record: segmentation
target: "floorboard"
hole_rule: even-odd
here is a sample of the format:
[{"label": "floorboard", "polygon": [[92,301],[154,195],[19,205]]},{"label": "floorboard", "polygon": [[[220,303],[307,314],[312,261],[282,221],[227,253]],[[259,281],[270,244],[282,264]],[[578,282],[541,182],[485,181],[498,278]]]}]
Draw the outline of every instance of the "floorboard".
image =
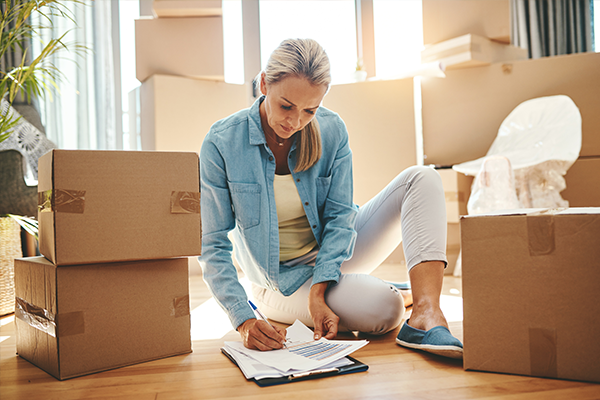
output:
[{"label": "floorboard", "polygon": [[[265,400],[322,399],[480,399],[600,399],[600,385],[581,382],[482,372],[464,371],[460,360],[451,360],[399,347],[394,342],[399,328],[381,337],[357,335],[371,342],[353,355],[370,366],[368,372],[262,388],[244,379],[242,372],[218,351],[225,340],[239,340],[239,336],[229,325],[227,319],[211,297],[198,271],[193,269],[189,280],[192,311],[192,336],[193,350],[191,354],[167,358],[62,381],[58,380],[16,355],[14,316],[1,318],[0,339],[0,394],[2,400],[21,399],[129,399],[150,400],[211,399]],[[460,278],[445,276],[442,302],[452,333],[462,339],[462,308]],[[373,274],[385,280],[407,281],[406,268],[400,264],[383,264]],[[203,322],[207,320],[216,321],[217,329],[209,329]],[[346,333],[338,335],[340,339],[350,339],[356,335]]]}]

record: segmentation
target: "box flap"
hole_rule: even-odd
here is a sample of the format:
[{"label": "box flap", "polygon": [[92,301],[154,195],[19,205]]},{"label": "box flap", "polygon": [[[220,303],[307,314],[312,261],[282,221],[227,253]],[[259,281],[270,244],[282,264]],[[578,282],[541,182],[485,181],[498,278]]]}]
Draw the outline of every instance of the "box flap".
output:
[{"label": "box flap", "polygon": [[47,209],[40,207],[44,193],[52,190],[54,186],[53,177],[53,167],[55,150],[51,150],[38,159],[38,211],[37,213],[39,230],[38,234],[39,240],[39,249],[41,253],[56,264],[55,230],[54,225],[54,213]]},{"label": "box flap", "polygon": [[574,207],[572,208],[557,208],[553,209],[545,208],[531,208],[521,209],[501,210],[475,215],[464,215],[460,218],[479,218],[486,217],[509,216],[528,215],[526,216],[543,215],[572,215],[595,214],[600,214],[600,208],[596,207]]}]

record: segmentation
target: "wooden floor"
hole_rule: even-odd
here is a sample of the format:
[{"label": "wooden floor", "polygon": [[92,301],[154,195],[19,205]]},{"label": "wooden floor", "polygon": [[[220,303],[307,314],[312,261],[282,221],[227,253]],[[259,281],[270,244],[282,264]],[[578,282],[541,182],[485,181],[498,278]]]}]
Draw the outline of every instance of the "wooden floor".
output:
[{"label": "wooden floor", "polygon": [[[217,308],[200,276],[192,272],[190,283],[192,309],[192,331],[193,353],[154,361],[63,381],[57,380],[15,354],[14,316],[1,318],[0,342],[0,396],[2,400],[17,399],[275,399],[329,399],[446,399],[600,399],[600,386],[588,383],[468,371],[463,370],[462,361],[447,359],[399,347],[394,343],[398,330],[381,337],[366,337],[371,343],[352,355],[371,366],[368,372],[263,388],[245,380],[241,372],[218,351],[225,340],[239,340],[239,335],[231,329],[224,314]],[[462,339],[462,309],[460,279],[447,276],[444,282],[442,301],[453,334]],[[386,263],[373,273],[384,279],[401,281],[406,280],[405,267]],[[215,322],[211,330],[206,330],[206,317]],[[352,339],[352,334],[340,334],[339,339]]]}]

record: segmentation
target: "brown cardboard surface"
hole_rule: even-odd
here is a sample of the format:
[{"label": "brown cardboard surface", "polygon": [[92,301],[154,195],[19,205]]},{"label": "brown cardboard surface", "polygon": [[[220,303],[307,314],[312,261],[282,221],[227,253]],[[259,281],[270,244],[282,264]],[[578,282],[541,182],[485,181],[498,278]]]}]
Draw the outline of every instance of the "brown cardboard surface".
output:
[{"label": "brown cardboard surface", "polygon": [[40,238],[40,252],[57,265],[67,265],[164,258],[199,255],[201,251],[200,229],[201,231],[200,213],[173,214],[170,207],[172,191],[199,192],[199,162],[197,153],[117,151],[53,150],[40,158],[38,188],[40,192],[56,189],[85,191],[84,213],[57,212],[39,212]]},{"label": "brown cardboard surface", "polygon": [[457,221],[456,223],[447,223],[447,235],[446,256],[448,264],[444,272],[445,275],[453,275],[460,252],[461,249],[460,244],[460,225]]},{"label": "brown cardboard surface", "polygon": [[492,39],[504,43],[510,43],[510,25],[509,0],[422,0],[423,14],[423,32],[424,44],[438,43],[452,38],[471,33]]},{"label": "brown cardboard surface", "polygon": [[473,180],[473,176],[467,176],[450,168],[442,169],[438,168],[437,170],[441,177],[445,196],[446,203],[447,223],[458,223],[460,219],[460,216],[468,214],[467,210],[467,206],[471,191],[471,187]]},{"label": "brown cardboard surface", "polygon": [[584,157],[578,159],[569,169],[565,175],[566,189],[560,193],[563,198],[568,201],[571,207],[600,207],[600,157]]},{"label": "brown cardboard surface", "polygon": [[38,307],[46,308],[56,316],[56,337],[51,336],[16,317],[17,333],[17,351],[19,355],[59,379],[65,379],[164,357],[191,352],[188,276],[188,258],[75,266],[67,268],[56,267],[42,256],[15,260],[16,296]]},{"label": "brown cardboard surface", "polygon": [[597,241],[600,236],[600,208],[573,208],[560,211],[556,210],[530,209],[529,214],[468,216],[461,218],[464,360],[464,369],[600,382],[600,370],[597,363],[600,358],[600,321],[594,317],[600,313],[600,304],[596,297],[600,280],[600,248]]},{"label": "brown cardboard surface", "polygon": [[163,17],[197,17],[218,16],[222,16],[222,1],[208,0],[154,0],[152,4],[154,16]]},{"label": "brown cardboard surface", "polygon": [[141,84],[141,142],[143,150],[180,151],[194,151],[199,152],[203,140],[213,123],[242,109],[248,107],[246,86],[214,81],[207,81],[175,76],[161,75],[155,75]]},{"label": "brown cardboard surface", "polygon": [[429,45],[421,52],[421,60],[423,63],[440,62],[448,69],[465,68],[482,66],[494,63],[528,59],[528,50],[507,44],[499,43],[487,38],[473,34],[467,34],[435,44]]},{"label": "brown cardboard surface", "polygon": [[348,129],[350,145],[353,153],[354,199],[356,204],[363,205],[385,187],[403,170],[416,164],[416,146],[413,97],[413,79],[400,79],[399,80],[371,81],[340,85],[333,85],[324,100],[323,105],[329,109],[338,113],[344,121]]},{"label": "brown cardboard surface", "polygon": [[513,109],[524,101],[539,97],[562,94],[570,97],[579,108],[582,118],[582,146],[580,156],[600,156],[600,116],[597,97],[600,92],[600,53],[585,53],[520,61],[505,64],[499,63],[477,68],[447,70],[445,79],[423,78],[422,85],[424,153],[428,164],[450,165],[473,160],[485,155],[497,135],[500,125]]},{"label": "brown cardboard surface", "polygon": [[136,77],[142,83],[154,74],[163,74],[224,81],[223,24],[221,16],[212,16],[210,17],[161,18],[142,18],[135,21]]},{"label": "brown cardboard surface", "polygon": [[[53,315],[57,314],[56,293],[56,280],[53,273],[54,267],[49,262],[45,261],[41,264],[23,263],[20,259],[16,259],[14,276],[15,282],[15,296],[49,311]],[[58,376],[59,372],[58,355],[58,345],[56,338],[41,330],[33,328],[19,318],[15,318],[15,323],[17,338],[17,354],[54,376]]]}]

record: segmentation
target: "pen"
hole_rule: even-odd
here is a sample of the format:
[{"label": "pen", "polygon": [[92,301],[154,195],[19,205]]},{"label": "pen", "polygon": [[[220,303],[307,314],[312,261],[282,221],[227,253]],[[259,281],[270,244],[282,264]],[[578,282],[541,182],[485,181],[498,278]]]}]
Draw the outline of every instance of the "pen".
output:
[{"label": "pen", "polygon": [[[248,300],[248,303],[255,312],[266,322],[275,330],[277,331],[274,326],[270,323],[266,317],[257,307],[251,300]],[[283,343],[282,343],[285,348],[287,348],[285,342]]]}]

